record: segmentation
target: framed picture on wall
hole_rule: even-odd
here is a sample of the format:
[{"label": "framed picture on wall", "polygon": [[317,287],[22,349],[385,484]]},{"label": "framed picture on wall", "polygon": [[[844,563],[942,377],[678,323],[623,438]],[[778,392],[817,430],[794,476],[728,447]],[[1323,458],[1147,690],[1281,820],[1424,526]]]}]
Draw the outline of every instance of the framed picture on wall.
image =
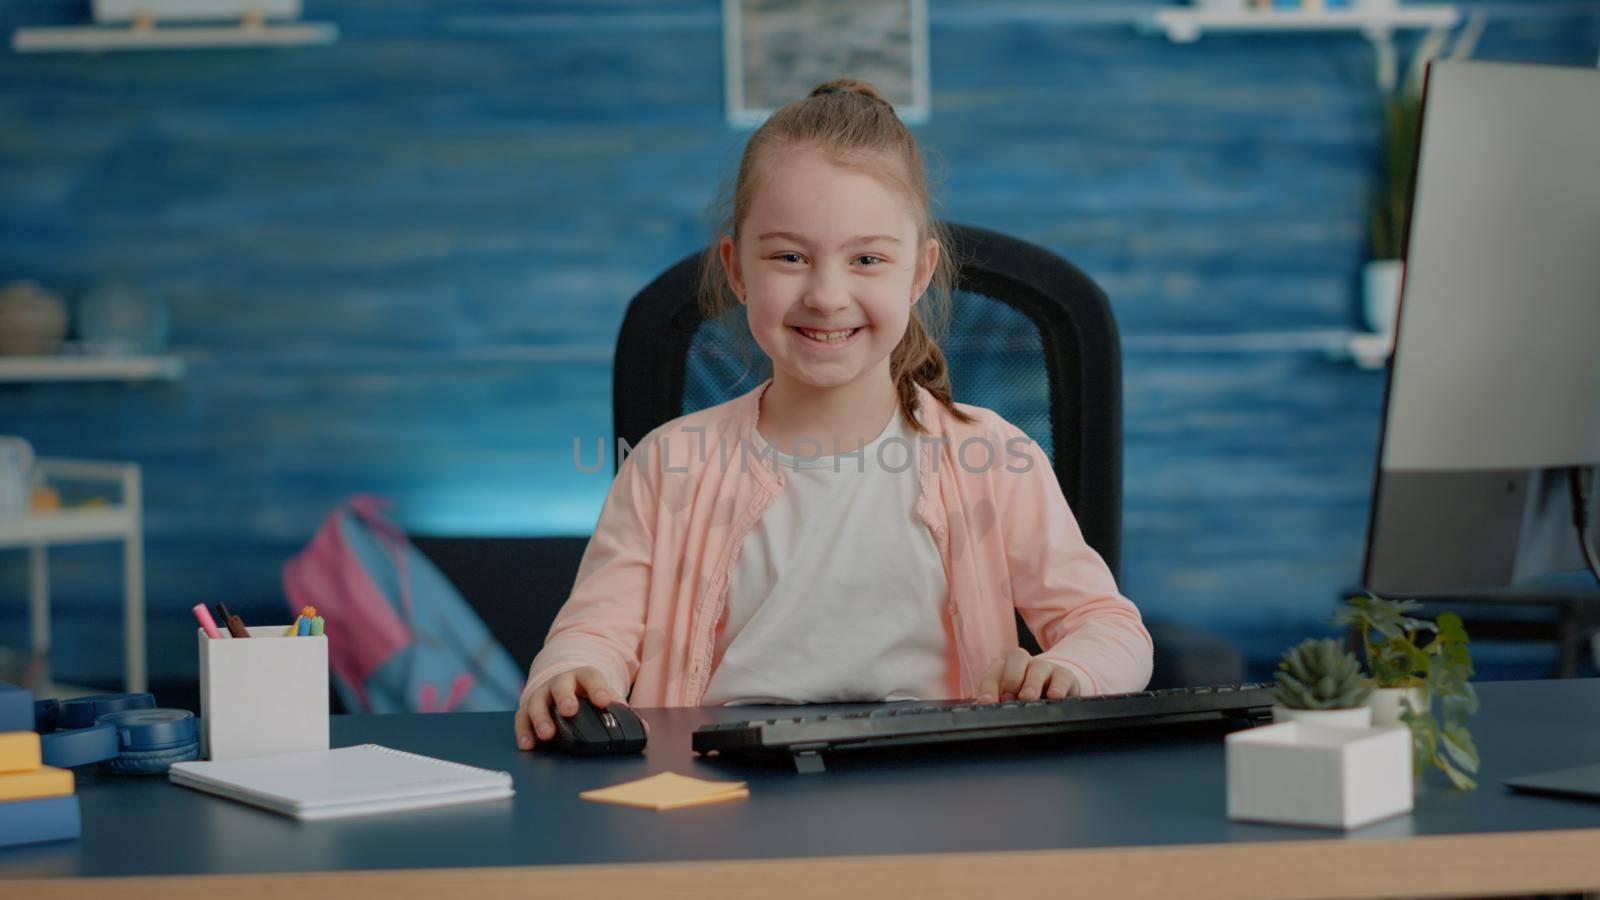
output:
[{"label": "framed picture on wall", "polygon": [[731,125],[749,127],[760,124],[778,107],[806,95],[813,86],[841,76],[872,82],[908,124],[926,121],[930,104],[927,0],[723,0],[727,118]]}]

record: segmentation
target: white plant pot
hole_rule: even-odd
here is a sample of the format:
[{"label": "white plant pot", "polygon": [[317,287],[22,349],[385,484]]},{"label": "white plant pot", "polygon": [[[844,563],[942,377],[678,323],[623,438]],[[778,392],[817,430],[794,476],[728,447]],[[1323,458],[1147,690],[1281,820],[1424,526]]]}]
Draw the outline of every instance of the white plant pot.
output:
[{"label": "white plant pot", "polygon": [[1372,724],[1372,707],[1364,706],[1346,709],[1324,710],[1312,710],[1294,709],[1274,703],[1272,710],[1275,724],[1293,721],[1326,728],[1369,728]]},{"label": "white plant pot", "polygon": [[1401,699],[1409,697],[1413,709],[1418,712],[1425,711],[1428,707],[1429,699],[1426,687],[1413,687],[1411,688],[1378,688],[1373,691],[1368,700],[1367,704],[1371,711],[1371,718],[1373,726],[1403,725]]},{"label": "white plant pot", "polygon": [[1391,334],[1395,327],[1403,276],[1403,262],[1399,260],[1374,260],[1366,263],[1363,268],[1363,318],[1366,325],[1373,333]]},{"label": "white plant pot", "polygon": [[1407,812],[1413,809],[1412,740],[1406,727],[1368,728],[1329,728],[1293,721],[1234,732],[1225,738],[1228,813],[1229,819],[1349,829],[1356,828]]}]

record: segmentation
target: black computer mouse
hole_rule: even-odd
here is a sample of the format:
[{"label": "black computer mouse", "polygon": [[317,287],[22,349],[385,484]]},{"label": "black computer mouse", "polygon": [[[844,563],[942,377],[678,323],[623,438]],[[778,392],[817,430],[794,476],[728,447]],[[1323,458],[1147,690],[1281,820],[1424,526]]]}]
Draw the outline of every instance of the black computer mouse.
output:
[{"label": "black computer mouse", "polygon": [[556,734],[553,738],[539,743],[540,747],[575,755],[592,755],[637,753],[644,749],[647,739],[643,723],[627,705],[619,701],[613,701],[604,708],[595,707],[587,698],[579,697],[577,712],[571,716],[553,715]]}]

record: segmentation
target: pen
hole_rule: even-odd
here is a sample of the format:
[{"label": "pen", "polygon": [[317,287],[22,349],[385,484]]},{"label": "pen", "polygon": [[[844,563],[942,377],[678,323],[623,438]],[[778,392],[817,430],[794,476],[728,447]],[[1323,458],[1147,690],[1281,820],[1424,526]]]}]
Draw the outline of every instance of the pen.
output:
[{"label": "pen", "polygon": [[298,615],[292,624],[288,627],[283,636],[296,636],[299,625],[303,617]]},{"label": "pen", "polygon": [[239,616],[229,612],[225,604],[219,602],[216,606],[231,636],[235,638],[248,638],[251,636]]},{"label": "pen", "polygon": [[316,636],[322,636],[326,633],[324,632],[325,624],[323,616],[317,616],[312,620],[311,629],[311,635]]},{"label": "pen", "polygon": [[218,640],[221,636],[211,616],[204,603],[195,604],[192,611],[208,638]]},{"label": "pen", "polygon": [[312,620],[303,616],[297,617],[296,636],[307,636],[311,634]]}]

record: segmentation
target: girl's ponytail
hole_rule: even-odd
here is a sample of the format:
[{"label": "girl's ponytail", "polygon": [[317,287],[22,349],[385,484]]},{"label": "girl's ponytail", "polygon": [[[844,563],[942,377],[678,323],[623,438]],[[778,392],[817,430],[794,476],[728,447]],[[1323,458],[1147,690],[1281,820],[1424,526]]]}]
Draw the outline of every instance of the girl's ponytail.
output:
[{"label": "girl's ponytail", "polygon": [[[947,297],[926,296],[922,299],[909,319],[905,335],[890,355],[890,368],[901,411],[909,422],[915,423],[918,400],[917,386],[921,385],[957,419],[969,422],[974,421],[969,415],[955,409],[946,359],[934,335],[924,322],[923,316],[929,314],[921,308],[949,301]],[[947,310],[935,310],[934,321],[947,320]]]}]

